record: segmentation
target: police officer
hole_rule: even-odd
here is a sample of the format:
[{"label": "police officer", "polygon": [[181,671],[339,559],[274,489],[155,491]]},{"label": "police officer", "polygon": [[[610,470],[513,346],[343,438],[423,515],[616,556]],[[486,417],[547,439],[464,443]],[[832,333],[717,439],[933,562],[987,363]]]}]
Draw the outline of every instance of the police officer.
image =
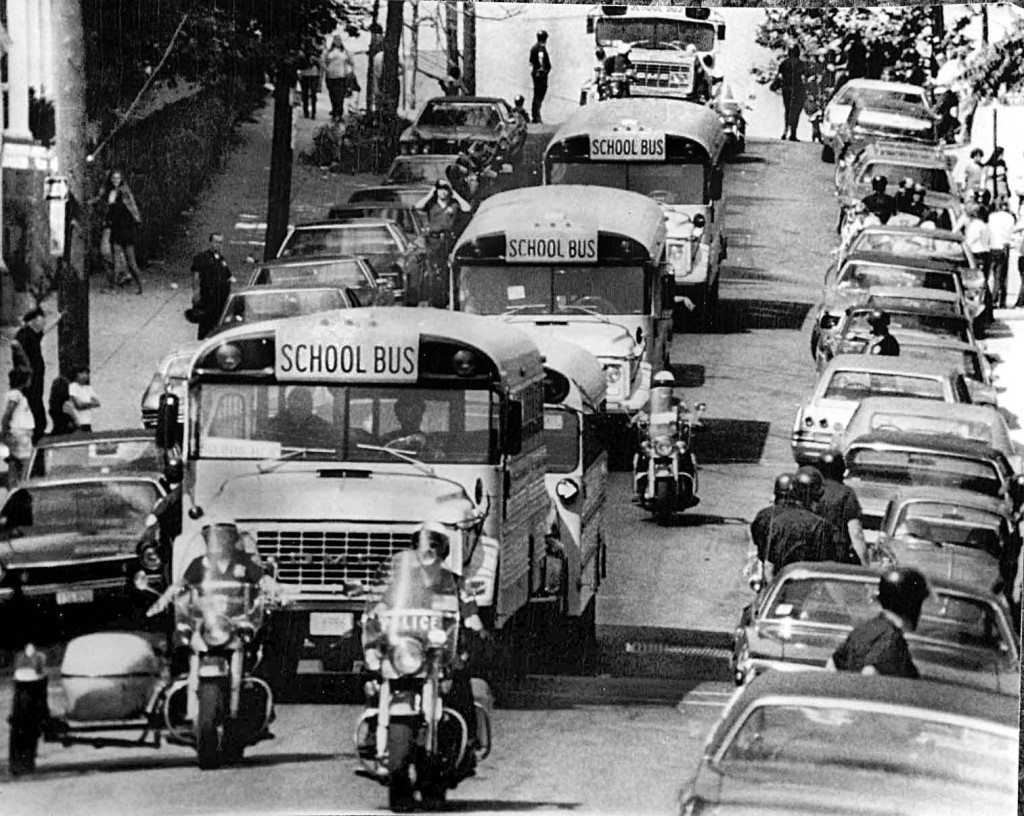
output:
[{"label": "police officer", "polygon": [[878,217],[882,224],[886,224],[896,212],[897,208],[895,198],[885,192],[887,187],[888,181],[885,175],[876,175],[871,179],[872,192],[862,200],[867,209]]},{"label": "police officer", "polygon": [[873,338],[868,347],[868,353],[873,355],[888,356],[899,356],[900,352],[899,341],[889,333],[890,317],[884,310],[876,309],[870,313],[868,320]]},{"label": "police officer", "polygon": [[751,532],[752,538],[757,548],[757,563],[751,579],[751,588],[758,588],[763,583],[764,575],[764,563],[767,559],[768,543],[776,523],[775,518],[780,508],[791,502],[792,498],[793,475],[789,473],[783,473],[776,477],[773,490],[773,504],[760,510],[751,524]]},{"label": "police officer", "polygon": [[223,245],[223,234],[214,231],[209,237],[209,245],[205,250],[195,255],[191,268],[193,275],[193,304],[192,313],[198,325],[198,339],[203,340],[217,324],[229,295],[232,278],[227,262],[221,253]]},{"label": "police officer", "polygon": [[866,563],[866,545],[861,518],[862,509],[855,492],[843,483],[845,464],[842,454],[838,452],[829,452],[823,456],[818,469],[823,478],[823,491],[819,506],[821,516],[832,525],[836,533],[836,560],[846,563]]},{"label": "police officer", "polygon": [[[799,561],[823,561],[834,560],[834,531],[831,525],[815,511],[822,492],[822,480],[819,472],[809,473],[801,469],[792,478],[792,490],[784,494],[769,513],[760,512],[750,527],[764,574],[770,577],[763,567],[770,563],[773,575],[787,565]],[[777,496],[782,486],[778,478],[776,484]]]},{"label": "police officer", "polygon": [[916,678],[920,676],[910,654],[904,633],[914,631],[917,627],[923,604],[930,594],[926,579],[918,570],[903,567],[889,570],[882,575],[879,582],[878,600],[882,608],[881,614],[858,625],[827,662],[826,667],[831,670],[858,672],[865,675],[884,675]]}]

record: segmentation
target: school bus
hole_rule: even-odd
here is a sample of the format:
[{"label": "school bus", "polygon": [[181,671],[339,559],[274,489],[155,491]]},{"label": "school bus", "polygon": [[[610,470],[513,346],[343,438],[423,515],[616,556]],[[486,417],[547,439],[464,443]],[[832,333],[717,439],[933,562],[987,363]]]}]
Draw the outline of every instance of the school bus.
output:
[{"label": "school bus", "polygon": [[581,109],[557,130],[543,156],[545,185],[598,185],[641,193],[659,203],[664,213],[667,232],[668,261],[675,279],[674,301],[686,306],[687,322],[707,330],[713,326],[718,306],[720,264],[725,257],[723,179],[725,138],[718,115],[705,106],[665,99],[614,99]]},{"label": "school bus", "polygon": [[[545,548],[550,508],[545,486],[544,407],[545,373],[537,346],[513,326],[496,333],[491,319],[426,308],[413,310],[367,308],[270,321],[227,331],[201,345],[191,361],[181,454],[183,491],[181,533],[173,545],[172,577],[183,574],[186,549],[200,533],[204,517],[229,515],[252,540],[263,562],[272,569],[292,602],[274,618],[266,649],[272,676],[283,682],[300,670],[350,672],[361,668],[359,613],[383,589],[392,555],[409,545],[416,526],[429,518],[449,526],[455,543],[448,566],[463,576],[488,625],[502,630],[519,610],[544,594]],[[163,445],[173,444],[176,407],[174,398],[164,400],[157,434]]]}]

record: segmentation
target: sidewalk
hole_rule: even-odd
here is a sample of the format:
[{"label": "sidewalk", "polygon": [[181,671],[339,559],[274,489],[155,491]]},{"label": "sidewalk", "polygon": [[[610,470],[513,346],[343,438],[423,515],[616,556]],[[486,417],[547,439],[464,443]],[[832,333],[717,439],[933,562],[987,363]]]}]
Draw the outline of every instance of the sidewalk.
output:
[{"label": "sidewalk", "polygon": [[[183,313],[191,301],[191,261],[194,254],[206,246],[208,233],[219,230],[225,235],[225,255],[233,272],[241,280],[246,272],[245,257],[262,258],[267,201],[273,109],[269,96],[264,107],[240,125],[239,144],[184,220],[176,226],[165,257],[151,260],[143,272],[144,295],[136,295],[130,287],[116,293],[106,291],[103,276],[92,278],[90,322],[92,381],[102,403],[94,424],[97,429],[141,427],[140,400],[161,358],[181,344],[195,340],[196,327],[185,320]],[[369,175],[333,175],[298,163],[298,154],[308,146],[316,129],[328,123],[326,94],[320,95],[318,120],[304,120],[301,108],[295,108],[294,130],[295,162],[293,169],[291,216],[293,223],[325,215],[329,204],[346,200],[353,188],[378,184],[379,178]],[[44,337],[43,350],[46,363],[46,395],[58,371],[57,332],[55,327]],[[0,341],[0,397],[8,390],[6,373],[11,367],[10,342]],[[57,310],[55,296],[43,305],[50,316]]]}]

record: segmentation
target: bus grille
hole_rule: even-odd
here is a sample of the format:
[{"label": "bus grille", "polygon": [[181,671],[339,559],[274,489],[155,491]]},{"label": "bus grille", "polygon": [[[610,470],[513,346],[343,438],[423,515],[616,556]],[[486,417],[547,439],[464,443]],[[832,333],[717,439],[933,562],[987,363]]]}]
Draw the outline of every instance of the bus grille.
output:
[{"label": "bus grille", "polygon": [[[692,81],[690,65],[668,65],[644,62],[635,64],[634,68],[635,80],[638,85],[647,87],[668,88],[683,90],[689,90]],[[678,76],[675,82],[670,81],[673,74]]]},{"label": "bus grille", "polygon": [[283,584],[308,588],[337,587],[356,584],[366,587],[378,586],[386,580],[392,556],[399,551],[408,548],[413,525],[374,529],[326,530],[317,528],[260,530],[255,533],[258,552],[263,560],[273,559],[277,564],[277,580]]}]

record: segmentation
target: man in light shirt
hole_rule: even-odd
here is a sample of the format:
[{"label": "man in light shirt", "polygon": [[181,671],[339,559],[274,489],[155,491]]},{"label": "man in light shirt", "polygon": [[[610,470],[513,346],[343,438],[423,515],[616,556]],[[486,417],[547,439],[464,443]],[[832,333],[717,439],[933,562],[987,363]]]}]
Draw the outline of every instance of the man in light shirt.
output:
[{"label": "man in light shirt", "polygon": [[972,201],[966,204],[963,219],[963,231],[965,238],[965,244],[977,261],[978,267],[985,276],[990,292],[992,291],[992,283],[989,277],[990,267],[990,234],[988,225],[982,217],[982,208],[980,203]]},{"label": "man in light shirt", "polygon": [[90,383],[90,371],[88,367],[80,366],[73,373],[72,381],[68,387],[69,401],[71,410],[66,410],[73,418],[78,431],[92,432],[92,410],[100,407],[100,402]]},{"label": "man in light shirt", "polygon": [[992,299],[994,308],[1006,308],[1008,271],[1010,248],[1016,223],[1005,198],[1001,198],[996,201],[994,210],[989,215],[987,224],[989,233],[990,249],[990,263],[992,278]]}]

